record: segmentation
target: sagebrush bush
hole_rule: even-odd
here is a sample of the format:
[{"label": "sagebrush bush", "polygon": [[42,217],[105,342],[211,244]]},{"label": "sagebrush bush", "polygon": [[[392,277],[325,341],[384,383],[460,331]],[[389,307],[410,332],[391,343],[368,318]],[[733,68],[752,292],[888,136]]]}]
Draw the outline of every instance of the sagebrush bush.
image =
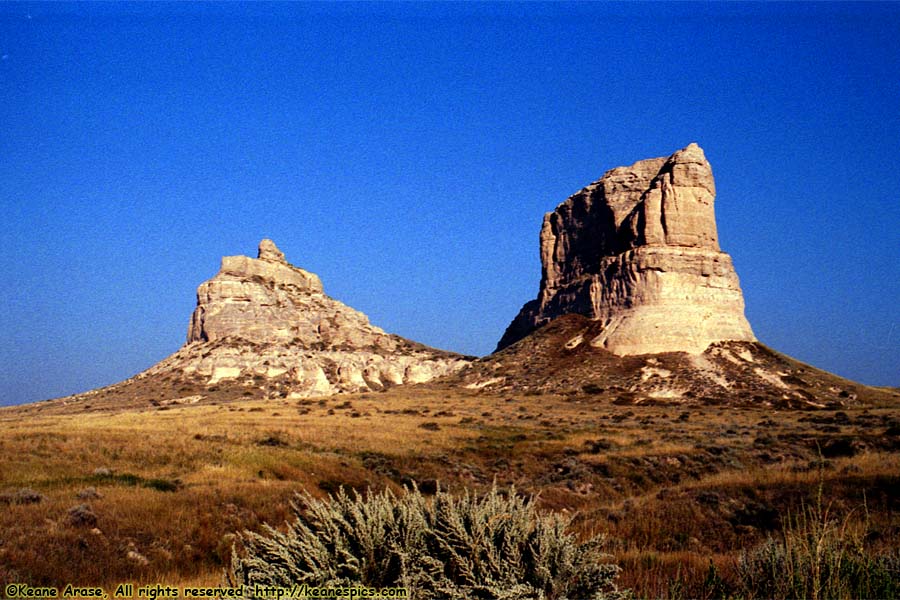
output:
[{"label": "sagebrush bush", "polygon": [[621,597],[613,582],[620,568],[608,562],[608,556],[601,552],[602,540],[599,536],[581,544],[567,530],[570,520],[556,514],[539,514],[532,499],[519,498],[513,490],[503,495],[495,486],[489,494],[480,498],[468,493],[457,498],[439,489],[430,501],[415,488],[399,496],[387,491],[377,494],[349,496],[344,490],[324,501],[303,494],[293,508],[297,517],[285,534],[267,526],[263,535],[245,532],[236,545],[227,577],[230,585],[262,585],[287,586],[304,583],[318,587],[405,587],[413,599],[601,599]]}]

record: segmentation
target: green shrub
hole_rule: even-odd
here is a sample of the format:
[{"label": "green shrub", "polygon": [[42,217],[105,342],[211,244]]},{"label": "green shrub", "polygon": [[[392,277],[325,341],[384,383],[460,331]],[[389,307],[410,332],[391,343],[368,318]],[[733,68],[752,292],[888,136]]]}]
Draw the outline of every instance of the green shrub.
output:
[{"label": "green shrub", "polygon": [[122,485],[135,487],[139,486],[152,489],[163,492],[174,492],[179,490],[182,486],[182,482],[177,479],[173,480],[156,478],[150,479],[146,479],[138,475],[130,473],[114,474],[105,469],[100,472],[95,474],[86,480],[104,484],[109,484],[116,483]]},{"label": "green shrub", "polygon": [[181,486],[181,482],[179,480],[159,479],[151,479],[145,481],[142,486],[164,492],[174,492],[179,490]]},{"label": "green shrub", "polygon": [[504,495],[495,488],[482,499],[468,493],[458,498],[439,490],[430,501],[415,488],[398,497],[389,491],[364,497],[356,493],[352,498],[343,490],[323,502],[304,494],[293,507],[297,518],[285,534],[267,526],[264,535],[245,532],[234,549],[228,581],[231,586],[248,585],[288,586],[303,583],[318,587],[406,587],[412,599],[444,599],[599,599],[623,597],[613,583],[620,568],[607,562],[599,537],[580,543],[566,531],[569,520],[556,514],[539,514],[532,499],[521,499],[513,490]]}]

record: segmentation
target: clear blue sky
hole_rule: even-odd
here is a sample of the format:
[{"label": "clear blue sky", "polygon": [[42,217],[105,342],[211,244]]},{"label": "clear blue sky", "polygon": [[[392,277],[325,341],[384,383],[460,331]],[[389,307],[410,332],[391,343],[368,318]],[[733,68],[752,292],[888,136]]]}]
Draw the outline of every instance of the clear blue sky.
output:
[{"label": "clear blue sky", "polygon": [[722,247],[732,255],[745,293],[748,317],[760,340],[803,361],[867,383],[900,386],[900,183],[900,4],[450,4],[0,4],[0,186],[2,253],[0,404],[29,401],[87,390],[131,376],[175,351],[183,343],[198,284],[216,274],[221,255],[253,254],[261,237],[272,237],[293,263],[321,275],[327,293],[366,313],[385,329],[434,346],[479,355],[489,353],[522,304],[536,295],[539,279],[538,236],[542,215],[608,169],[700,142],[713,166],[718,189],[717,216]]}]

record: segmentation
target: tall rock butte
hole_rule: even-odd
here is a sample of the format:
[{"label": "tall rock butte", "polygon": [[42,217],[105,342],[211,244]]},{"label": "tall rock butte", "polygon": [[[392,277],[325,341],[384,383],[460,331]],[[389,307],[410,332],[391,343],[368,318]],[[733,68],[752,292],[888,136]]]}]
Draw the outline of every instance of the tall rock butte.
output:
[{"label": "tall rock butte", "polygon": [[191,317],[185,347],[135,378],[169,374],[209,386],[225,380],[262,381],[276,379],[296,397],[382,389],[394,385],[425,382],[461,369],[469,362],[460,355],[431,348],[386,332],[370,323],[367,316],[326,295],[320,280],[316,275],[289,264],[283,254],[271,240],[265,239],[259,244],[258,259],[242,256],[224,256],[219,274],[200,285],[197,292],[197,305]]},{"label": "tall rock butte", "polygon": [[606,172],[602,178],[577,192],[544,217],[540,238],[542,274],[538,298],[525,304],[499,341],[497,351],[507,347],[559,316],[576,313],[602,323],[602,330],[589,342],[621,356],[679,351],[698,354],[717,341],[756,341],[745,315],[743,297],[730,256],[719,249],[714,210],[715,186],[711,168],[701,148],[695,142],[670,156],[639,161],[629,167],[619,167]]}]

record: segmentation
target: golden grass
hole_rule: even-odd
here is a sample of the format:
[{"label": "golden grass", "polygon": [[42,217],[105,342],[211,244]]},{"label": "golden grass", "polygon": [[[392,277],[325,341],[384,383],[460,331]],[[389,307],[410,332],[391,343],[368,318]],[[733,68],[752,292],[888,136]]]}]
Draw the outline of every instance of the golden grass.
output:
[{"label": "golden grass", "polygon": [[864,473],[865,477],[896,476],[900,471],[900,454],[883,452],[865,452],[851,458],[837,458],[827,463],[829,468],[821,470],[814,464],[810,466],[810,461],[792,461],[767,467],[754,467],[743,470],[731,470],[712,474],[700,481],[686,485],[685,489],[699,490],[703,489],[727,487],[733,488],[742,487],[756,488],[782,486],[808,486],[840,479],[852,479],[846,469],[852,466],[853,472]]},{"label": "golden grass", "polygon": [[[816,460],[815,442],[836,435],[859,439],[870,450],[829,461],[823,480],[851,507],[866,492],[870,510],[884,532],[900,531],[900,517],[885,506],[885,486],[900,484],[900,454],[881,446],[880,429],[854,422],[831,434],[800,418],[811,413],[780,413],[776,425],[759,426],[773,415],[752,409],[619,406],[562,396],[502,396],[424,388],[305,400],[251,399],[217,405],[172,406],[162,410],[102,410],[66,415],[11,409],[0,410],[0,493],[29,487],[46,498],[37,504],[10,504],[0,509],[0,584],[16,581],[49,585],[76,583],[110,586],[122,582],[217,585],[235,533],[270,523],[280,525],[288,516],[288,502],[297,490],[321,496],[343,485],[365,491],[433,478],[452,491],[487,489],[493,480],[540,496],[541,506],[572,513],[578,530],[607,533],[617,560],[626,569],[621,582],[645,596],[664,597],[679,576],[682,586],[700,585],[711,560],[727,574],[728,557],[763,540],[778,523],[753,523],[754,511],[787,511],[814,492],[820,475],[809,463]],[[74,525],[66,520],[69,508],[86,502],[98,518],[94,526]],[[874,424],[898,417],[900,411],[879,408],[866,414]],[[75,496],[87,487],[95,487],[103,498],[82,500]],[[772,442],[753,444],[759,435],[772,435]],[[110,478],[94,475],[100,468],[112,471]],[[591,448],[599,439],[610,446]],[[128,556],[137,552],[147,564]],[[170,483],[176,491],[159,491]]]}]

